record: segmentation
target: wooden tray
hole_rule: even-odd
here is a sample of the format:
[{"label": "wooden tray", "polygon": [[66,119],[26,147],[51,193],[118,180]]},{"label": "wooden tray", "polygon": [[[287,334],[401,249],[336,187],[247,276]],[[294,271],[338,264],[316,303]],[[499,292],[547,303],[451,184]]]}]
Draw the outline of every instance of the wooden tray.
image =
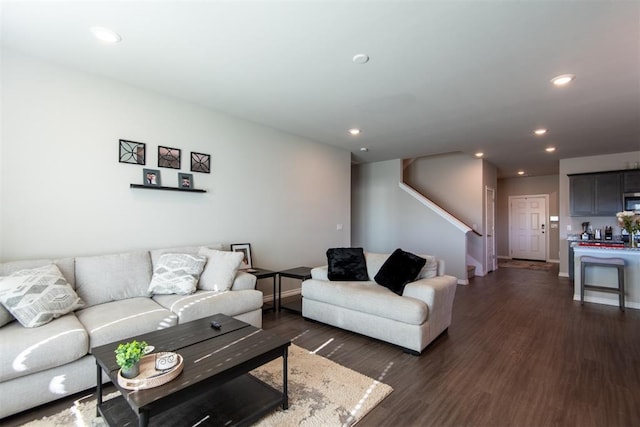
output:
[{"label": "wooden tray", "polygon": [[155,369],[155,363],[156,355],[165,353],[153,353],[143,357],[140,361],[140,374],[134,378],[128,379],[123,377],[120,370],[118,373],[118,382],[121,387],[130,390],[141,390],[156,387],[164,384],[176,378],[182,371],[184,367],[184,362],[182,356],[178,354],[178,364],[166,371],[162,372]]}]

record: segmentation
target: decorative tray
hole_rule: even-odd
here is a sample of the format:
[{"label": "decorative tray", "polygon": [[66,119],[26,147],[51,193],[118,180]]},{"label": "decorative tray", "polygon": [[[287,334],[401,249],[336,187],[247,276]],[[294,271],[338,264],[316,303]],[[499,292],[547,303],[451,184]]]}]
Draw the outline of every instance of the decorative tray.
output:
[{"label": "decorative tray", "polygon": [[[120,370],[118,373],[118,384],[122,387],[129,390],[141,390],[156,387],[164,384],[176,378],[182,371],[184,367],[183,357],[176,353],[161,352],[147,355],[140,359],[140,371],[139,375],[133,378],[129,379],[123,377]],[[156,370],[156,358],[159,356],[167,356],[172,354],[178,357],[178,361],[176,365],[166,370]]]}]

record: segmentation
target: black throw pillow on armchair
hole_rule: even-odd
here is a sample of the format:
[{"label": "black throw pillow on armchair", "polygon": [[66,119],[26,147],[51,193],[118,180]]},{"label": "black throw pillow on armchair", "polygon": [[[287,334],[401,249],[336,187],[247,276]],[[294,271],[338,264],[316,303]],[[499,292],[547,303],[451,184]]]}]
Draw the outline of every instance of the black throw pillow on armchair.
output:
[{"label": "black throw pillow on armchair", "polygon": [[402,295],[405,285],[415,279],[427,260],[423,258],[398,248],[392,253],[379,270],[374,279],[377,283],[388,288],[397,294]]},{"label": "black throw pillow on armchair", "polygon": [[363,248],[331,248],[326,251],[328,266],[328,279],[331,281],[365,281],[369,280],[366,265]]}]

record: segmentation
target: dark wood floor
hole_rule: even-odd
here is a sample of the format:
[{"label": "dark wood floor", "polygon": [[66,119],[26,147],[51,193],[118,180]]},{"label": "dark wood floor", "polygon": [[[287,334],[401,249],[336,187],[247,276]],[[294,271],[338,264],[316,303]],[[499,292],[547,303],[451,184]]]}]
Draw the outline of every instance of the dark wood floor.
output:
[{"label": "dark wood floor", "polygon": [[[640,310],[627,309],[623,314],[618,308],[593,304],[580,305],[572,300],[572,287],[567,279],[557,278],[557,267],[550,272],[507,268],[503,268],[484,277],[475,277],[469,286],[458,286],[451,327],[419,357],[406,354],[394,346],[301,318],[289,312],[265,313],[263,327],[291,338],[296,345],[312,350],[322,347],[318,354],[392,386],[395,391],[364,418],[358,426],[400,425],[412,426],[640,426]],[[56,412],[56,406],[49,405],[4,421],[10,426]]]}]

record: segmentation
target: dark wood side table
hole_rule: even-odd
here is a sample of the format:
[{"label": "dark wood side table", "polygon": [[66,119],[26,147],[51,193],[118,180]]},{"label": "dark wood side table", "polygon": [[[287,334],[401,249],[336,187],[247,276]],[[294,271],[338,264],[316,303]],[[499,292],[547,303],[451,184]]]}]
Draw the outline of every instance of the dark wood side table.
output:
[{"label": "dark wood side table", "polygon": [[260,268],[256,267],[245,271],[252,275],[256,276],[257,280],[269,278],[272,278],[273,282],[273,290],[272,297],[273,295],[272,303],[271,307],[267,306],[263,307],[263,311],[268,311],[266,310],[272,309],[275,313],[278,300],[277,302],[276,297],[276,277],[278,274],[278,272]]},{"label": "dark wood side table", "polygon": [[299,298],[285,305],[282,304],[281,293],[282,286],[281,285],[282,277],[297,279],[303,281],[311,278],[311,267],[297,267],[294,268],[278,272],[279,277],[278,282],[278,300],[279,310],[284,309],[298,314],[302,314],[302,297]]}]

